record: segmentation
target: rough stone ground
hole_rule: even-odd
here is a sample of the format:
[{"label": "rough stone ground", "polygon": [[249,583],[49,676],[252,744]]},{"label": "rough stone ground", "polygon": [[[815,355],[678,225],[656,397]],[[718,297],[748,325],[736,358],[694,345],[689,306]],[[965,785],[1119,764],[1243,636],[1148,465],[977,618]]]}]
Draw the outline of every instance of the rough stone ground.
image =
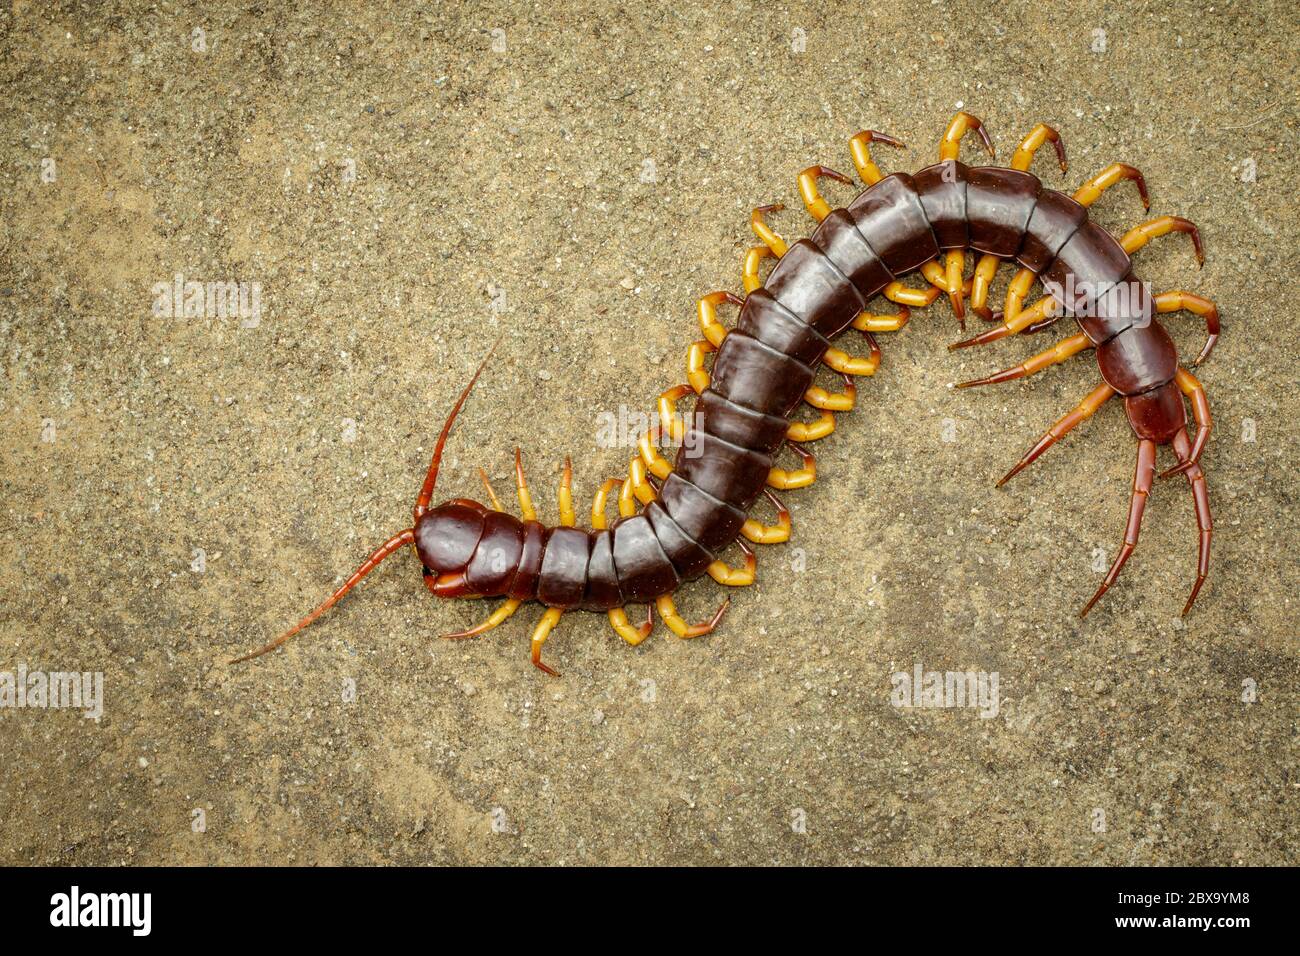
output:
[{"label": "rough stone ground", "polygon": [[[19,863],[1287,863],[1297,852],[1296,364],[1297,9],[1293,3],[949,3],[591,5],[15,3],[0,13],[0,209],[1,432],[0,669],[103,671],[106,711],[98,723],[67,711],[0,709],[0,861]],[[887,170],[932,162],[942,128],[959,106],[983,116],[1005,162],[1019,137],[1040,119],[1061,129],[1072,163],[1064,177],[1044,156],[1034,166],[1049,185],[1073,186],[1116,158],[1145,170],[1158,213],[1184,213],[1200,224],[1210,259],[1199,273],[1183,236],[1155,241],[1137,259],[1156,290],[1184,287],[1219,301],[1226,335],[1202,373],[1218,424],[1205,456],[1217,529],[1212,578],[1190,618],[1177,617],[1194,571],[1195,527],[1185,482],[1158,483],[1138,551],[1120,583],[1085,623],[1074,613],[1098,582],[1095,548],[1112,557],[1123,532],[1135,445],[1117,405],[1109,407],[1001,492],[991,482],[1099,378],[1086,355],[1027,382],[959,393],[949,384],[1018,362],[1056,334],[949,354],[959,330],[942,302],[884,341],[886,362],[819,453],[818,484],[788,495],[796,520],[791,545],[761,548],[759,585],[739,592],[721,630],[693,643],[657,635],[629,650],[597,615],[567,615],[546,651],[563,678],[545,679],[526,660],[535,607],[478,642],[437,640],[485,614],[482,604],[432,604],[408,553],[395,557],[331,615],[279,654],[233,669],[224,660],[275,635],[406,521],[439,423],[489,342],[505,337],[452,437],[440,491],[480,496],[479,464],[508,492],[511,449],[521,444],[546,517],[562,456],[573,455],[582,509],[600,479],[625,469],[631,450],[597,445],[601,415],[643,409],[681,374],[699,294],[738,283],[751,205],[795,197],[794,175],[813,161],[849,169],[845,140],[864,125],[895,133],[909,149],[876,151]],[[891,707],[890,675],[915,666],[999,673],[1000,714]],[[261,323],[153,315],[154,286],[174,277],[261,283]],[[1100,201],[1095,216],[1118,232],[1144,218],[1128,185]],[[1203,340],[1197,319],[1167,321],[1188,360]],[[681,605],[696,616],[719,600],[711,583],[689,587]],[[809,229],[793,209],[773,221],[789,235]]]}]

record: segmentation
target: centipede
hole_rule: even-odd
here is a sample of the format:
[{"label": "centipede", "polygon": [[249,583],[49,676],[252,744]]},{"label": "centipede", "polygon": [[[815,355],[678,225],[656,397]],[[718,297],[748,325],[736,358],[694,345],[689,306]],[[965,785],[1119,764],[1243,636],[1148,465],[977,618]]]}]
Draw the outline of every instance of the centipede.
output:
[{"label": "centipede", "polygon": [[[962,138],[972,131],[992,159],[995,147],[979,118],[960,111],[940,139],[938,161],[916,172],[884,174],[872,159],[871,144],[903,147],[900,139],[867,129],[849,139],[849,153],[864,186],[847,206],[832,209],[820,190],[823,179],[853,186],[850,177],[818,164],[798,174],[798,193],[817,225],[811,235],[789,244],[767,221],[781,203],[755,207],[749,222],[760,243],[746,250],[742,266],[744,296],[717,290],[700,298],[697,309],[702,336],[687,347],[685,380],[659,395],[657,424],[642,434],[625,476],[606,479],[593,497],[590,530],[579,528],[573,506],[572,465],[566,458],[559,481],[557,526],[538,520],[517,448],[514,469],[520,517],[507,513],[481,468],[488,504],[464,496],[431,505],[448,434],[489,360],[485,357],[450,409],[414,505],[412,525],[382,543],[340,587],[290,629],[232,664],[272,652],[321,617],[387,557],[410,545],[420,561],[424,586],[435,598],[504,598],[479,625],[443,636],[457,640],[483,635],[532,602],[545,608],[529,639],[532,665],[559,676],[542,658],[543,647],[566,611],[603,612],[619,637],[634,647],[651,635],[657,615],[678,638],[696,638],[714,632],[731,602],[727,596],[708,619],[690,624],[678,611],[673,596],[683,584],[706,575],[726,589],[751,585],[757,573],[756,546],[787,542],[792,532],[791,513],[777,493],[810,486],[819,477],[810,444],[835,432],[836,416],[856,407],[857,379],[875,374],[882,358],[877,336],[902,331],[913,312],[946,296],[962,329],[969,311],[988,327],[948,348],[962,349],[1045,331],[1064,317],[1075,319],[1079,331],[1021,363],[957,387],[986,386],[1023,379],[1088,351],[1096,357],[1100,381],[996,483],[1000,488],[1112,399],[1119,397],[1138,445],[1128,518],[1119,552],[1079,615],[1085,616],[1113,585],[1136,548],[1162,445],[1177,459],[1160,477],[1185,476],[1199,531],[1196,577],[1181,614],[1189,613],[1208,576],[1213,524],[1201,458],[1213,426],[1205,388],[1180,360],[1174,341],[1156,316],[1184,312],[1204,321],[1207,339],[1193,366],[1206,361],[1220,335],[1219,309],[1207,298],[1180,289],[1153,295],[1135,273],[1132,256],[1154,238],[1186,233],[1200,265],[1205,260],[1198,228],[1185,218],[1164,215],[1138,224],[1118,239],[1090,218],[1089,209],[1112,185],[1131,181],[1149,214],[1150,202],[1144,175],[1128,163],[1111,163],[1070,195],[1047,187],[1029,169],[1038,150],[1050,142],[1062,173],[1068,169],[1064,144],[1054,127],[1038,123],[1018,145],[1009,166],[968,166],[959,160]],[[1003,264],[1017,266],[998,312],[989,305],[996,274]],[[861,334],[866,354],[853,354],[831,344],[851,329]],[[813,382],[823,365],[833,374],[835,392]],[[898,308],[881,314],[867,308],[879,296]],[[730,329],[718,317],[724,306],[739,310]],[[770,504],[775,520],[754,514],[761,500]],[[610,496],[616,496],[618,518],[608,523]],[[664,455],[668,441],[679,443],[672,463]],[[795,414],[806,404],[817,416],[810,421]],[[677,406],[690,398],[695,403],[689,415]],[[723,557],[733,544],[741,559]],[[1043,293],[1030,305],[1036,282]]]}]

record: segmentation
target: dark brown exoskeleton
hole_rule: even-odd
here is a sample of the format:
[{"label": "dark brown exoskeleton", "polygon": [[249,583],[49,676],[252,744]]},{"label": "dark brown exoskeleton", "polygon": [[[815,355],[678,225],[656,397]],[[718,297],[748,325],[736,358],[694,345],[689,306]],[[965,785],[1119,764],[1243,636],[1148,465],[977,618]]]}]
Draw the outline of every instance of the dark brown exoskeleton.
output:
[{"label": "dark brown exoskeleton", "polygon": [[[1077,320],[1081,332],[1017,366],[961,387],[1020,379],[1087,349],[1096,351],[1102,382],[1075,409],[1058,421],[1001,481],[1002,485],[1115,395],[1120,395],[1139,443],[1132,501],[1123,546],[1103,582],[1081,612],[1085,614],[1114,582],[1137,543],[1143,511],[1153,483],[1157,446],[1171,445],[1179,463],[1165,474],[1184,473],[1192,488],[1200,536],[1197,578],[1183,612],[1187,613],[1206,579],[1212,526],[1200,458],[1212,426],[1204,388],[1179,364],[1173,342],[1154,314],[1184,310],[1203,316],[1210,336],[1196,364],[1208,357],[1220,330],[1214,303],[1184,291],[1151,296],[1133,273],[1130,255],[1155,236],[1186,231],[1203,259],[1196,226],[1176,217],[1155,218],[1116,240],[1089,219],[1087,209],[1111,184],[1132,179],[1149,208],[1142,174],[1122,163],[1109,166],[1071,196],[1049,189],[1027,170],[1038,147],[1051,141],[1064,171],[1065,153],[1057,132],[1040,123],[1021,143],[1009,167],[968,167],[957,161],[960,139],[971,129],[993,150],[978,119],[960,112],[942,138],[939,163],[914,174],[883,175],[870,158],[870,142],[901,143],[875,131],[864,131],[850,140],[854,161],[867,187],[845,208],[832,210],[817,190],[819,178],[848,179],[822,165],[808,168],[798,177],[802,199],[820,224],[811,237],[789,245],[763,221],[776,206],[758,207],[750,220],[763,244],[748,251],[744,267],[745,299],[718,291],[699,300],[702,338],[687,353],[687,382],[659,396],[660,424],[642,436],[626,480],[608,479],[594,498],[591,531],[575,528],[567,461],[560,486],[558,527],[538,522],[516,450],[516,480],[523,520],[504,513],[489,485],[490,506],[462,497],[429,507],[449,431],[483,366],[463,390],[439,437],[410,528],[388,540],[336,592],[292,629],[241,661],[275,649],[326,611],[384,558],[410,543],[421,560],[426,587],[437,597],[500,597],[506,600],[483,624],[447,637],[479,635],[504,621],[525,601],[548,606],[531,639],[533,664],[554,674],[541,660],[541,648],[562,613],[570,609],[605,611],[619,636],[636,645],[651,632],[654,607],[675,634],[691,638],[713,630],[729,602],[703,623],[690,625],[677,614],[672,595],[683,583],[706,573],[725,586],[745,586],[754,581],[755,557],[750,545],[786,541],[790,532],[790,514],[773,491],[807,486],[816,479],[816,461],[803,445],[834,431],[834,412],[850,410],[857,399],[853,377],[873,374],[881,358],[874,334],[905,327],[911,307],[926,306],[946,292],[960,320],[969,309],[997,325],[953,349],[1046,329],[1066,313]],[[987,308],[990,284],[1001,261],[1019,263],[1001,314]],[[831,342],[851,327],[863,333],[871,351],[864,357],[849,356]],[[822,364],[842,375],[845,390],[833,394],[813,383]],[[878,293],[904,307],[899,314],[879,315],[866,310]],[[765,525],[749,513],[761,496],[776,509],[777,523]],[[736,326],[728,331],[716,318],[723,302],[741,307]],[[671,466],[657,449],[664,435],[683,442]],[[620,519],[606,527],[605,499],[617,487]],[[905,287],[900,280],[918,268],[931,286],[923,290]],[[734,542],[745,556],[742,567],[730,567],[720,555]],[[630,625],[625,606],[646,603],[646,622]],[[689,427],[676,403],[693,393],[697,399]],[[1049,293],[1027,308],[1023,299],[1038,279]],[[816,421],[790,420],[805,402],[822,413]],[[1190,397],[1198,434],[1189,440],[1183,395]],[[789,471],[776,462],[788,446],[802,461]],[[967,248],[982,255],[969,280],[963,273]],[[764,281],[758,273],[764,258],[779,259]]]}]

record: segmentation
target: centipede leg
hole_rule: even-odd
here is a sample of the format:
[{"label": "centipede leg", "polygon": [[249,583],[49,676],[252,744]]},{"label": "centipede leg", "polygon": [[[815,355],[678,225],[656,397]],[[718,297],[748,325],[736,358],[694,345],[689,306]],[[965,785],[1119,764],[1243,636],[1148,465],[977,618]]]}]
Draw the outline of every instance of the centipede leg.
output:
[{"label": "centipede leg", "polygon": [[[1197,577],[1190,595],[1182,611],[1182,616],[1187,616],[1208,575],[1213,524],[1208,501],[1208,493],[1205,476],[1198,463],[1192,462],[1185,474],[1192,491],[1199,535]],[[1174,453],[1182,460],[1188,460],[1190,443],[1185,428],[1176,434],[1173,443]]]},{"label": "centipede leg", "polygon": [[971,285],[970,309],[986,321],[994,321],[994,314],[987,304],[991,285],[1002,262],[1000,258],[991,254],[984,254],[979,261],[972,276]]},{"label": "centipede leg", "polygon": [[658,450],[657,443],[663,432],[662,425],[656,425],[645,432],[639,440],[638,447],[642,461],[648,471],[660,480],[666,479],[672,471],[672,467]]},{"label": "centipede leg", "polygon": [[1171,291],[1154,296],[1154,304],[1158,313],[1168,313],[1185,310],[1203,318],[1206,324],[1207,340],[1201,352],[1192,364],[1199,366],[1208,358],[1220,335],[1220,317],[1215,303],[1198,295],[1183,291]]},{"label": "centipede leg", "polygon": [[733,587],[748,586],[753,584],[756,572],[756,555],[743,538],[737,538],[736,543],[743,553],[745,557],[744,565],[740,568],[733,568],[720,559],[714,561],[708,566],[707,571],[714,581],[721,585]]},{"label": "centipede leg", "polygon": [[1119,182],[1126,181],[1134,181],[1145,209],[1150,209],[1150,200],[1145,180],[1141,172],[1131,165],[1123,163],[1112,163],[1078,189],[1072,196],[1075,201],[1086,207],[1090,206],[1109,188]]},{"label": "centipede leg", "polygon": [[717,625],[730,605],[730,597],[726,597],[713,616],[706,622],[693,625],[688,624],[677,612],[674,601],[670,595],[662,595],[656,602],[660,616],[668,627],[679,637],[685,639],[693,638],[709,634]]},{"label": "centipede leg", "polygon": [[764,489],[764,495],[777,511],[777,525],[765,525],[753,518],[746,519],[741,529],[741,535],[751,542],[758,544],[771,544],[784,542],[789,539],[792,524],[789,510],[770,489]]},{"label": "centipede leg", "polygon": [[697,394],[702,394],[708,387],[710,380],[710,375],[704,367],[705,363],[705,356],[717,350],[712,343],[705,339],[694,342],[688,349],[686,365],[688,383]]},{"label": "centipede leg", "polygon": [[767,225],[764,217],[766,213],[784,210],[784,205],[780,203],[761,205],[751,211],[751,229],[777,259],[781,257],[786,253],[788,247],[785,241]]},{"label": "centipede leg", "polygon": [[454,640],[464,639],[476,636],[486,632],[498,626],[516,612],[523,602],[518,599],[509,599],[502,604],[486,619],[478,625],[465,630],[442,635],[443,639]]},{"label": "centipede leg", "polygon": [[1080,617],[1084,617],[1113,584],[1127,561],[1137,546],[1144,512],[1154,478],[1156,446],[1152,440],[1142,440],[1139,445],[1129,516],[1122,547],[1101,585],[1080,612]]},{"label": "centipede leg", "polygon": [[769,487],[781,490],[788,490],[806,487],[814,483],[816,479],[816,470],[815,457],[801,446],[793,442],[787,442],[787,446],[793,450],[801,457],[803,464],[799,469],[789,471],[778,467],[773,467],[769,472],[767,483]]},{"label": "centipede leg", "polygon": [[874,374],[880,365],[881,351],[878,344],[870,332],[864,332],[870,351],[867,357],[854,356],[834,347],[826,349],[821,360],[826,366],[839,373],[854,376],[869,376]]},{"label": "centipede leg", "polygon": [[1002,486],[1036,459],[1044,452],[1080,423],[1091,417],[1115,392],[1109,385],[1103,383],[1086,396],[1082,402],[1053,425],[1012,469],[997,482],[997,488]]},{"label": "centipede leg", "polygon": [[887,285],[882,294],[889,300],[904,306],[919,308],[928,307],[936,300],[943,290],[933,285],[925,289],[914,289],[896,280]]},{"label": "centipede leg", "polygon": [[612,609],[607,612],[608,619],[613,629],[631,646],[637,646],[649,636],[653,629],[653,605],[647,605],[647,617],[645,622],[638,626],[633,626],[628,620],[625,607]]},{"label": "centipede leg", "polygon": [[534,666],[552,676],[559,677],[560,674],[541,660],[541,650],[564,612],[561,608],[550,607],[546,610],[530,637],[531,659]]},{"label": "centipede leg", "polygon": [[1001,323],[970,339],[948,345],[950,351],[989,343],[1027,329],[1042,321],[1052,317],[1048,313],[1049,308],[1054,313],[1057,309],[1056,300],[1049,296],[1040,300],[1028,309],[1022,310],[1012,318],[1004,318]]},{"label": "centipede leg", "polygon": [[852,159],[861,179],[870,187],[885,177],[871,157],[869,146],[872,142],[878,142],[898,148],[905,147],[901,141],[887,134],[873,130],[863,130],[854,135],[849,142]]},{"label": "centipede leg", "polygon": [[820,223],[833,211],[825,199],[820,196],[818,181],[821,177],[829,178],[846,185],[851,185],[852,181],[847,176],[825,166],[815,165],[803,170],[798,177],[798,188],[802,199],[808,212]]},{"label": "centipede leg", "polygon": [[684,439],[686,428],[684,420],[676,411],[676,405],[678,401],[694,391],[689,384],[681,384],[666,390],[658,397],[658,410],[661,426],[666,434],[674,441],[680,442]]},{"label": "centipede leg", "polygon": [[984,378],[960,383],[955,387],[964,388],[1005,382],[1029,376],[1053,365],[1061,363],[1081,351],[1094,346],[1085,334],[1079,333],[1036,355],[1017,366],[1000,371]]},{"label": "centipede leg", "polygon": [[772,252],[766,245],[752,246],[747,250],[742,269],[742,278],[744,287],[747,293],[753,292],[764,284],[759,271],[763,259],[775,257]]},{"label": "centipede leg", "polygon": [[521,450],[517,447],[515,451],[515,466],[517,494],[521,511],[521,517],[527,521],[537,521],[537,515],[532,503],[523,468]]},{"label": "centipede leg", "polygon": [[1197,434],[1189,456],[1180,459],[1180,464],[1164,472],[1160,478],[1166,478],[1181,472],[1189,472],[1198,463],[1210,434],[1213,425],[1206,392],[1199,380],[1184,368],[1179,367],[1175,375],[1175,381],[1182,392],[1192,403],[1194,420],[1197,426]]},{"label": "centipede leg", "polygon": [[1126,253],[1131,255],[1143,247],[1151,240],[1168,234],[1172,232],[1189,234],[1198,264],[1203,267],[1205,258],[1198,230],[1194,223],[1182,217],[1163,216],[1148,221],[1128,231],[1120,240],[1120,244]]},{"label": "centipede leg", "polygon": [[700,326],[705,337],[715,348],[720,347],[729,330],[717,320],[717,307],[725,302],[740,308],[743,304],[743,300],[728,291],[714,291],[700,298],[697,304],[697,313]]},{"label": "centipede leg", "polygon": [[886,315],[862,312],[854,319],[852,326],[856,329],[863,332],[893,332],[901,330],[908,322],[910,318],[910,309],[904,305],[896,315]]},{"label": "centipede leg", "polygon": [[829,411],[848,411],[853,409],[856,401],[857,388],[851,376],[843,374],[844,391],[840,393],[831,393],[819,386],[812,386],[804,393],[804,400],[817,409]]},{"label": "centipede leg", "polygon": [[591,516],[591,522],[593,530],[603,530],[607,528],[606,506],[609,494],[614,488],[621,488],[623,481],[617,478],[610,478],[605,481],[593,497]]},{"label": "centipede leg", "polygon": [[558,507],[560,519],[560,525],[566,527],[575,527],[576,517],[573,506],[572,495],[572,467],[570,458],[566,456],[562,472],[561,480],[558,491]]},{"label": "centipede leg", "polygon": [[478,469],[479,475],[491,502],[493,510],[499,512],[503,510],[499,500],[491,484],[486,471],[481,467]]},{"label": "centipede leg", "polygon": [[[965,112],[959,112],[952,119],[940,143],[940,162],[955,162],[959,156],[960,142],[966,132],[973,130],[977,133],[990,156],[995,156],[995,150],[982,123],[977,117]],[[944,269],[948,293],[954,313],[964,328],[963,277],[965,259],[964,251],[953,250],[946,253]]]}]

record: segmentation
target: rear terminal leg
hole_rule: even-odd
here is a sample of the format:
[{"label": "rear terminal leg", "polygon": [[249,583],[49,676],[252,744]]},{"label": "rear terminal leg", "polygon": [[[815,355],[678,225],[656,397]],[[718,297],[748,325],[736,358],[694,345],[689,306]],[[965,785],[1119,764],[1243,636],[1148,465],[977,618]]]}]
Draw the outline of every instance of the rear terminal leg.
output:
[{"label": "rear terminal leg", "polygon": [[[1182,616],[1187,616],[1208,575],[1213,524],[1209,506],[1206,479],[1198,463],[1192,462],[1186,473],[1188,483],[1192,490],[1199,535],[1197,577],[1190,595],[1182,611]],[[1185,428],[1175,435],[1173,442],[1173,450],[1180,460],[1188,460],[1190,443]]]},{"label": "rear terminal leg", "polygon": [[1154,299],[1156,311],[1163,314],[1180,311],[1188,311],[1205,319],[1208,339],[1193,365],[1199,366],[1208,358],[1220,335],[1220,317],[1215,303],[1198,295],[1183,291],[1171,291],[1157,295]]},{"label": "rear terminal leg", "polygon": [[1053,425],[1012,469],[997,482],[997,487],[1001,487],[1079,424],[1092,416],[1116,392],[1108,385],[1103,383],[1086,396],[1082,402]]},{"label": "rear terminal leg", "polygon": [[1118,577],[1125,564],[1137,546],[1144,512],[1154,477],[1156,446],[1152,440],[1142,440],[1139,445],[1129,516],[1122,547],[1101,585],[1080,612],[1080,617],[1085,617],[1098,600],[1108,591]]}]

